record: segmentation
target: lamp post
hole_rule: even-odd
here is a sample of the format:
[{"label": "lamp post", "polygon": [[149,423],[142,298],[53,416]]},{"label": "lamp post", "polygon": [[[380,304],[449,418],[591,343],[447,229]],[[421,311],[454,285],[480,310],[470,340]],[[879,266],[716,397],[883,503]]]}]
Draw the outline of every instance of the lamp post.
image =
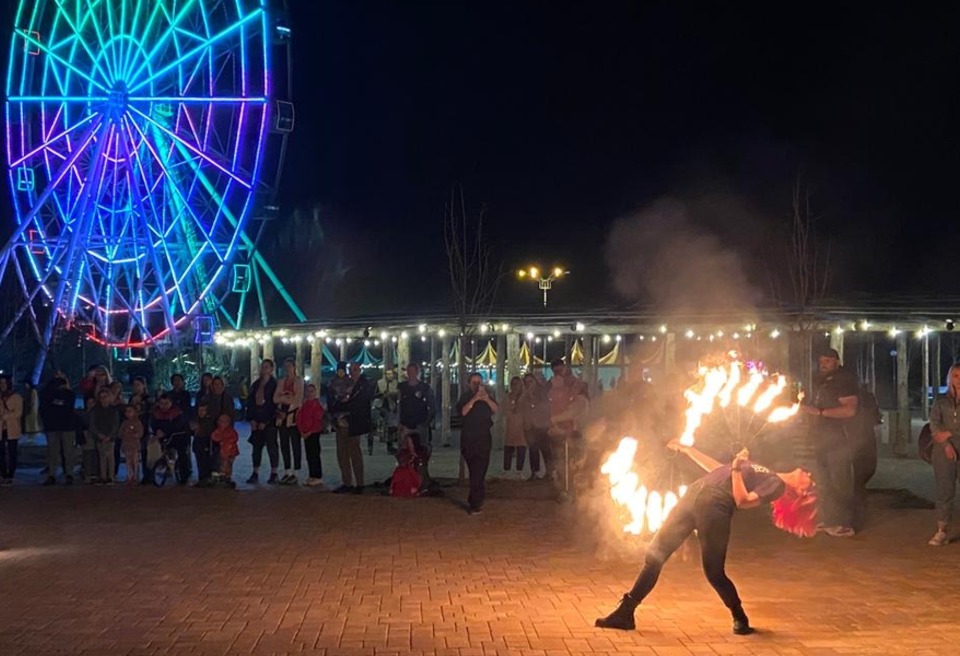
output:
[{"label": "lamp post", "polygon": [[555,267],[549,271],[549,275],[544,276],[542,271],[537,266],[531,266],[526,269],[522,269],[518,270],[518,278],[521,280],[530,280],[538,283],[539,287],[543,293],[543,307],[547,307],[548,299],[548,293],[552,288],[553,283],[562,277],[569,275],[570,272],[560,267]]}]

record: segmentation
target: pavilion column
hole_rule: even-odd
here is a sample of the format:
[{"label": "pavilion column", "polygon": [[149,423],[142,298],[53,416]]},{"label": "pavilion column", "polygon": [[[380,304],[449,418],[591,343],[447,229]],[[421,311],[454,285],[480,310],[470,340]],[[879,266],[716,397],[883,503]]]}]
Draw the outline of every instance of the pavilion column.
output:
[{"label": "pavilion column", "polygon": [[259,341],[253,338],[250,345],[250,373],[249,382],[250,384],[258,378],[261,359],[260,350],[261,345]]},{"label": "pavilion column", "polygon": [[269,359],[274,362],[274,338],[271,336],[267,336],[263,344],[263,359]]},{"label": "pavilion column", "polygon": [[573,338],[570,334],[564,335],[564,354],[563,358],[566,363],[572,364],[572,356]]},{"label": "pavilion column", "polygon": [[844,362],[844,350],[845,334],[838,330],[830,331],[830,347],[836,350],[839,355],[840,363]]},{"label": "pavilion column", "polygon": [[922,398],[921,396],[922,419],[925,421],[929,419],[930,402],[929,395],[930,380],[931,376],[930,365],[930,346],[929,333],[923,335],[922,344]]},{"label": "pavilion column", "polygon": [[941,336],[938,331],[936,338],[935,349],[935,358],[933,375],[934,375],[933,385],[935,398],[939,398],[939,390],[943,380],[942,376],[941,351]]},{"label": "pavilion column", "polygon": [[664,372],[666,377],[672,376],[676,369],[676,333],[670,332],[665,335],[664,356]]},{"label": "pavilion column", "polygon": [[453,405],[451,397],[451,373],[452,365],[450,357],[450,338],[445,333],[441,338],[441,352],[440,363],[441,371],[440,375],[441,407],[441,441],[444,446],[451,446],[451,410]]},{"label": "pavilion column", "polygon": [[305,372],[305,349],[303,341],[301,337],[297,337],[295,343],[295,363],[297,374],[302,376]]},{"label": "pavilion column", "polygon": [[867,348],[867,382],[868,388],[872,394],[876,395],[876,352],[875,335],[872,331],[869,335],[869,342]]},{"label": "pavilion column", "polygon": [[310,377],[312,382],[319,388],[321,382],[322,372],[323,346],[323,340],[315,336],[310,343]]},{"label": "pavilion column", "polygon": [[584,359],[583,372],[583,380],[587,384],[590,397],[593,398],[597,395],[598,365],[596,355],[596,337],[591,334],[586,334],[582,336],[583,344],[583,355]]},{"label": "pavilion column", "polygon": [[392,342],[390,338],[383,340],[382,357],[382,362],[384,371],[391,369],[395,366],[394,357],[394,350],[392,346]]},{"label": "pavilion column", "polygon": [[506,415],[505,411],[507,400],[506,359],[506,336],[498,333],[495,338],[496,362],[496,399],[500,406],[501,411],[496,413],[493,438],[493,446],[495,450],[502,450],[505,443]]},{"label": "pavilion column", "polygon": [[435,336],[431,335],[429,338],[430,346],[429,375],[429,385],[435,390],[437,386],[437,379],[436,375],[437,369],[437,340]]},{"label": "pavilion column", "polygon": [[411,350],[410,343],[410,339],[409,335],[400,334],[398,345],[397,362],[391,362],[391,367],[395,366],[404,367],[410,363],[410,354]]},{"label": "pavilion column", "polygon": [[897,424],[893,446],[893,453],[898,456],[906,456],[909,437],[911,430],[911,421],[909,401],[908,378],[909,371],[908,348],[908,333],[904,331],[897,334],[896,345],[897,359],[896,357]]}]

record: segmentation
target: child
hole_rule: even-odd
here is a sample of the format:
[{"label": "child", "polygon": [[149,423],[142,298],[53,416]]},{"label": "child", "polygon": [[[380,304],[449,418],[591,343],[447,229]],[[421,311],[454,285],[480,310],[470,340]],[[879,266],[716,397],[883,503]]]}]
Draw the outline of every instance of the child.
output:
[{"label": "child", "polygon": [[320,452],[320,435],[322,431],[324,415],[324,409],[319,400],[316,385],[310,384],[305,388],[306,398],[299,410],[296,420],[296,424],[305,446],[309,475],[306,485],[310,487],[323,487],[322,476],[322,466]]},{"label": "child", "polygon": [[120,441],[127,467],[126,486],[132,486],[139,477],[139,469],[138,465],[141,440],[143,433],[143,426],[138,415],[138,407],[128,404],[124,409],[123,421],[120,427]]},{"label": "child", "polygon": [[390,487],[390,495],[401,497],[414,497],[419,495],[422,479],[418,471],[420,460],[418,455],[419,439],[418,433],[408,432],[400,439],[400,447],[397,454],[398,465],[395,469],[391,478]]},{"label": "child", "polygon": [[211,434],[211,440],[219,446],[220,462],[220,472],[225,478],[227,483],[233,486],[232,477],[232,468],[234,460],[239,453],[238,442],[238,434],[233,426],[230,416],[224,413],[217,418],[217,427]]},{"label": "child", "polygon": [[99,466],[100,479],[108,485],[113,484],[114,466],[114,440],[116,439],[119,427],[119,416],[113,405],[113,395],[108,388],[101,388],[97,394],[97,404],[90,409],[90,432],[99,454]]}]

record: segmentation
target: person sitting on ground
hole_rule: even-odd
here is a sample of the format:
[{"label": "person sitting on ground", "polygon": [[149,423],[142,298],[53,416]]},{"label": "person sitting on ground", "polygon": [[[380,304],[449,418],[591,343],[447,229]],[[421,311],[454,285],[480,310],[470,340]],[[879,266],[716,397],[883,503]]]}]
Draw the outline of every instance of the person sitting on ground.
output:
[{"label": "person sitting on ground", "polygon": [[406,432],[401,439],[396,457],[398,463],[392,475],[390,482],[390,495],[400,497],[413,497],[419,495],[422,479],[418,472],[420,461],[420,436],[413,432]]},{"label": "person sitting on ground", "polygon": [[217,444],[219,448],[219,470],[221,475],[231,487],[235,487],[232,477],[233,464],[239,452],[238,439],[238,434],[233,425],[231,415],[223,413],[218,416],[216,429],[212,432],[210,437],[213,443]]},{"label": "person sitting on ground", "polygon": [[771,502],[774,525],[802,538],[816,535],[817,500],[811,475],[800,468],[786,473],[776,473],[749,461],[749,452],[745,449],[738,453],[730,465],[723,465],[695,448],[681,445],[676,439],[667,446],[686,455],[708,473],[693,483],[669,515],[647,548],[643,568],[631,590],[624,595],[619,605],[609,616],[595,620],[596,627],[635,630],[634,610],[656,586],[663,565],[695,530],[700,544],[703,569],[707,579],[732,614],[734,634],[745,635],[753,632],[735,587],[725,573],[725,563],[734,510],[754,508]]},{"label": "person sitting on ground", "polygon": [[140,441],[144,431],[143,426],[139,418],[137,406],[126,405],[124,409],[124,416],[119,429],[120,441],[126,464],[126,485],[131,486],[135,484],[139,474],[139,461]]}]

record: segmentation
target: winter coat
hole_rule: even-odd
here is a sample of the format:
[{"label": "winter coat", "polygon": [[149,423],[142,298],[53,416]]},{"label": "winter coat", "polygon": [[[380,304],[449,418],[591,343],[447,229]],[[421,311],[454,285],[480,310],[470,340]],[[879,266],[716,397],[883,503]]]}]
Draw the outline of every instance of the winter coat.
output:
[{"label": "winter coat", "polygon": [[8,440],[18,439],[21,435],[21,420],[23,412],[23,399],[18,393],[13,392],[6,397],[0,400],[0,427],[6,432]]}]

